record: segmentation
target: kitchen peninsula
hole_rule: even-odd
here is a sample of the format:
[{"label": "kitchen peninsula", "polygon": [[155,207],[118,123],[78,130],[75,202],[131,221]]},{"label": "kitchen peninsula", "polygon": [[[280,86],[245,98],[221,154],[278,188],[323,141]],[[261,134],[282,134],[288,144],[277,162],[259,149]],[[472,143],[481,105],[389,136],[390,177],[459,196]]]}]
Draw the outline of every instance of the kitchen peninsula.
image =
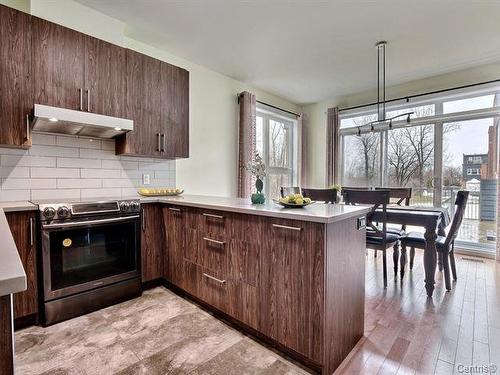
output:
[{"label": "kitchen peninsula", "polygon": [[[173,288],[187,293],[203,305],[220,313],[232,322],[309,366],[326,374],[332,374],[362,336],[364,329],[364,297],[365,237],[364,218],[369,209],[360,207],[316,203],[301,209],[284,209],[274,204],[252,205],[247,199],[194,196],[175,197],[142,198],[143,214],[142,272],[143,282],[163,277]],[[161,224],[157,219],[158,214],[164,218]]]},{"label": "kitchen peninsula", "polygon": [[[243,330],[266,342],[308,366],[325,374],[332,374],[363,335],[364,325],[364,295],[365,237],[364,218],[369,208],[316,203],[301,209],[283,209],[272,203],[255,206],[245,199],[185,195],[176,197],[141,197],[141,274],[143,286],[163,284],[182,295],[192,299]],[[28,284],[35,271],[27,269]],[[1,230],[8,230],[7,221],[3,220]],[[32,207],[31,203],[26,202],[26,207]],[[25,208],[19,203],[19,211]]]}]

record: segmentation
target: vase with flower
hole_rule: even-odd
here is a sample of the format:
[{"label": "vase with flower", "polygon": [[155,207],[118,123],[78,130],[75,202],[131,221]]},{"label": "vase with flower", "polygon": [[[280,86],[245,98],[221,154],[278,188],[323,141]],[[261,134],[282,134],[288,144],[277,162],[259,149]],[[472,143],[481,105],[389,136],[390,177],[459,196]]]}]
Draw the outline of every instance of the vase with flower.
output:
[{"label": "vase with flower", "polygon": [[253,159],[249,162],[246,168],[256,180],[255,183],[255,187],[257,192],[251,195],[251,200],[252,204],[261,204],[265,203],[265,196],[262,192],[263,188],[263,179],[266,175],[266,168],[262,158],[257,150],[255,151]]}]

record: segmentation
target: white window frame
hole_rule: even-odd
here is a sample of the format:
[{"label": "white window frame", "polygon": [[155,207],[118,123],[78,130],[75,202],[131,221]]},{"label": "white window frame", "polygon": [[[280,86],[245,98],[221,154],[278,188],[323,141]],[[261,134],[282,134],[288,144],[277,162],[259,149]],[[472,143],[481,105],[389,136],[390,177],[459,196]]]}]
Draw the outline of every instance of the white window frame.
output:
[{"label": "white window frame", "polygon": [[[266,176],[264,180],[264,194],[269,198],[277,198],[269,196],[269,175],[277,175],[288,174],[292,185],[296,185],[298,180],[297,174],[298,150],[297,119],[284,115],[277,111],[273,111],[264,107],[258,106],[256,110],[256,116],[263,118],[263,153],[262,157],[266,166]],[[275,167],[270,166],[269,149],[269,138],[270,132],[269,121],[271,120],[282,123],[283,123],[290,129],[289,156],[289,168]]]},{"label": "white window frame", "polygon": [[[395,121],[391,124],[393,129],[409,126],[434,125],[434,185],[440,184],[442,180],[443,168],[442,152],[443,148],[443,124],[455,121],[468,121],[478,119],[496,117],[500,117],[500,107],[494,107],[443,114],[443,103],[452,101],[495,94],[500,91],[498,84],[491,84],[475,90],[457,90],[448,94],[432,95],[422,99],[417,99],[410,102],[386,104],[386,113],[390,111],[433,104],[435,108],[435,116],[413,118],[409,124],[404,120]],[[338,155],[340,159],[340,183],[344,184],[344,158],[345,136],[357,134],[360,129],[364,132],[369,131],[369,127],[365,126],[359,128],[355,127],[340,129],[339,133],[341,146]],[[494,253],[495,245],[462,241],[456,241],[462,248],[475,251],[479,250],[484,254]],[[357,117],[376,114],[376,107],[372,107],[355,110],[340,115],[340,120]],[[388,124],[380,125],[375,125],[375,131],[380,133],[381,139],[380,156],[382,161],[383,144],[382,139],[389,129]],[[388,179],[388,166],[381,162],[379,181],[381,187]],[[441,189],[436,189],[434,196],[434,206],[441,205]]]}]

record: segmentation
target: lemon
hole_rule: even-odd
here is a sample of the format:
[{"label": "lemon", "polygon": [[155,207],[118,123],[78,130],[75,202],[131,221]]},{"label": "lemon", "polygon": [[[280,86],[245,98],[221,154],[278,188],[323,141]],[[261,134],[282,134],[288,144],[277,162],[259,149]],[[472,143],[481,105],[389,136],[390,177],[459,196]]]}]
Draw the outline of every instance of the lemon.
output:
[{"label": "lemon", "polygon": [[304,202],[307,204],[311,203],[311,199],[309,198],[304,198]]},{"label": "lemon", "polygon": [[295,201],[296,204],[299,205],[303,205],[304,201],[303,198],[296,198]]}]

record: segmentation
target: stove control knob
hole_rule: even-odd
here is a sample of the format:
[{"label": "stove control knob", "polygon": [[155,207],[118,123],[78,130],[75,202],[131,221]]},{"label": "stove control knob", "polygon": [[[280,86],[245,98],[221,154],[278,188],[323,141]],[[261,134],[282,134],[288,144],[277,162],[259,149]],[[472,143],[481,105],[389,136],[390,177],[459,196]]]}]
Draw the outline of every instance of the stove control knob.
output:
[{"label": "stove control knob", "polygon": [[130,203],[130,207],[132,211],[139,211],[139,206],[140,208],[139,202],[135,201],[133,201]]},{"label": "stove control knob", "polygon": [[57,213],[58,217],[62,218],[66,218],[70,216],[70,211],[68,207],[64,206],[60,206],[57,211]]},{"label": "stove control knob", "polygon": [[52,207],[45,207],[43,211],[43,215],[46,219],[50,219],[54,218],[55,214],[56,214],[56,210]]},{"label": "stove control knob", "polygon": [[123,200],[120,204],[120,210],[123,211],[128,211],[130,208],[130,204],[128,202],[124,201]]}]

